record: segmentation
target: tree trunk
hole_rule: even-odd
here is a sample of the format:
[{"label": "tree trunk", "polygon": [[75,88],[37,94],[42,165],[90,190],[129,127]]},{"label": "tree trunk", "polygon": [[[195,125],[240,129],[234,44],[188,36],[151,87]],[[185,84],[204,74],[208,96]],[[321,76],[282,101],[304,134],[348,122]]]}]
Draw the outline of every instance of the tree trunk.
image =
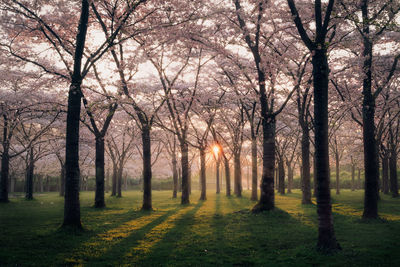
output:
[{"label": "tree trunk", "polygon": [[105,203],[104,191],[105,179],[105,173],[104,166],[105,168],[104,153],[105,153],[104,138],[103,136],[97,136],[95,142],[95,171],[96,169],[95,176],[96,181],[95,198],[95,202],[94,207],[97,208],[103,208],[106,206]]},{"label": "tree trunk", "polygon": [[206,200],[206,168],[205,149],[201,148],[200,151],[200,179],[201,191],[200,200]]},{"label": "tree trunk", "polygon": [[317,49],[313,51],[312,63],[313,67],[314,103],[315,142],[316,175],[317,189],[316,195],[317,199],[317,209],[319,225],[318,246],[319,249],[331,251],[340,248],[335,236],[333,224],[333,220],[331,206],[330,185],[329,164],[328,121],[328,96],[329,68],[327,58],[327,53],[326,49]]},{"label": "tree trunk", "polygon": [[190,203],[189,196],[189,190],[188,171],[189,166],[188,157],[188,146],[186,142],[182,140],[181,145],[181,158],[182,178],[182,187],[181,204],[188,204]]},{"label": "tree trunk", "polygon": [[361,174],[361,170],[362,169],[358,168],[358,188],[361,189],[362,189]]},{"label": "tree trunk", "polygon": [[392,149],[389,161],[390,177],[390,190],[393,198],[394,197],[395,198],[399,196],[398,187],[397,167],[397,155],[395,150],[393,149]]},{"label": "tree trunk", "polygon": [[259,202],[252,208],[253,212],[259,212],[274,209],[274,202],[275,198],[274,185],[275,151],[275,131],[276,123],[274,117],[270,118],[265,117],[262,121],[263,133],[263,161],[262,178],[260,188],[261,193]]},{"label": "tree trunk", "polygon": [[389,194],[389,158],[387,154],[388,153],[385,153],[382,159],[382,190],[384,194]]},{"label": "tree trunk", "polygon": [[113,165],[112,178],[112,189],[111,196],[116,196],[117,180],[117,166],[116,162],[113,161]]},{"label": "tree trunk", "polygon": [[317,174],[316,167],[316,159],[315,152],[314,150],[313,163],[313,196],[316,196],[317,192],[317,185],[316,172]]},{"label": "tree trunk", "polygon": [[31,147],[29,151],[27,168],[26,169],[26,194],[25,198],[28,200],[33,200],[33,183],[34,165],[33,152],[33,148]]},{"label": "tree trunk", "polygon": [[119,166],[118,165],[117,178],[117,184],[116,182],[117,188],[117,197],[122,197],[122,187],[123,171],[123,163],[121,159]]},{"label": "tree trunk", "polygon": [[293,183],[293,169],[290,163],[287,163],[288,173],[288,182],[287,191],[288,193],[292,193]]},{"label": "tree trunk", "polygon": [[172,157],[172,162],[173,180],[173,198],[177,198],[178,184],[178,178],[177,161],[175,152],[173,152]]},{"label": "tree trunk", "polygon": [[188,186],[189,194],[193,193],[191,192],[192,190],[192,178],[191,173],[192,175],[191,171],[191,167],[189,164],[188,169]]},{"label": "tree trunk", "polygon": [[[309,129],[307,124],[306,126],[302,128],[301,152],[302,166],[301,170],[302,184],[302,204],[312,204],[311,198],[311,194],[310,163],[310,146]],[[315,174],[314,176],[314,181],[315,179]]]},{"label": "tree trunk", "polygon": [[105,193],[108,193],[109,191],[109,184],[110,170],[108,164],[107,167],[105,177]]},{"label": "tree trunk", "polygon": [[225,170],[226,186],[226,196],[230,196],[231,194],[231,185],[230,170],[229,161],[225,155],[224,158],[224,164]]},{"label": "tree trunk", "polygon": [[335,162],[336,178],[336,194],[340,194],[340,185],[339,181],[340,177],[339,176],[340,172],[340,168],[339,164],[340,164],[339,160],[339,156],[338,153],[335,153]]},{"label": "tree trunk", "polygon": [[44,188],[43,179],[42,175],[38,175],[39,190],[42,194],[44,192]]},{"label": "tree trunk", "polygon": [[251,150],[252,170],[252,185],[251,200],[253,201],[257,201],[258,199],[258,194],[257,181],[258,177],[257,160],[257,140],[255,136],[252,136],[251,145]]},{"label": "tree trunk", "polygon": [[65,164],[63,164],[61,163],[60,180],[60,191],[59,195],[63,197],[65,196],[65,175],[66,171],[65,168]]},{"label": "tree trunk", "polygon": [[216,194],[219,194],[220,192],[220,163],[219,159],[216,159]]},{"label": "tree trunk", "polygon": [[363,121],[363,135],[364,157],[365,185],[365,190],[364,205],[363,218],[378,218],[378,190],[377,192],[378,185],[379,173],[378,160],[377,145],[375,137],[375,125],[374,121],[375,115],[375,99],[372,93],[372,66],[373,46],[372,42],[369,38],[369,28],[368,5],[368,1],[365,0],[361,2],[361,6],[363,22],[363,33],[365,36],[363,39],[363,51],[362,56],[364,59],[362,71],[364,71],[363,86],[363,105],[362,109]]},{"label": "tree trunk", "polygon": [[88,0],[82,0],[81,14],[76,39],[76,46],[74,58],[74,69],[72,77],[72,81],[68,96],[68,103],[66,135],[66,181],[65,194],[64,217],[63,226],[71,226],[75,228],[82,228],[80,217],[79,186],[79,131],[81,102],[81,85],[82,81],[81,72],[81,64],[85,43],[89,14],[89,4]]},{"label": "tree trunk", "polygon": [[8,146],[6,145],[7,146],[3,146],[3,152],[1,160],[1,167],[0,186],[0,202],[5,202],[3,203],[9,202],[8,194],[8,190],[9,170],[9,157]]},{"label": "tree trunk", "polygon": [[152,200],[151,181],[152,177],[151,160],[151,146],[150,131],[150,127],[143,127],[142,130],[142,134],[143,156],[143,201],[142,210],[152,210]]},{"label": "tree trunk", "polygon": [[178,171],[178,186],[179,192],[182,192],[182,170],[181,166],[179,166]]},{"label": "tree trunk", "polygon": [[278,166],[278,170],[279,176],[278,174],[279,184],[279,193],[282,195],[286,194],[285,193],[285,174],[284,163],[282,159],[279,159]]},{"label": "tree trunk", "polygon": [[240,151],[239,153],[234,153],[234,192],[237,197],[241,197],[242,195],[242,179],[240,155]]}]

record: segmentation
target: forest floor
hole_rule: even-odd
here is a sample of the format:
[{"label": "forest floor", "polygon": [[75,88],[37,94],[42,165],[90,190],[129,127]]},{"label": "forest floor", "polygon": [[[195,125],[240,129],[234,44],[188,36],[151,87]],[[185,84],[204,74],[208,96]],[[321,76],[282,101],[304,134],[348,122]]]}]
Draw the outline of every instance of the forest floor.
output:
[{"label": "forest floor", "polygon": [[140,212],[141,193],[137,191],[123,192],[123,198],[106,197],[107,208],[98,210],[93,208],[94,192],[81,192],[81,213],[85,231],[74,235],[70,232],[60,231],[59,227],[63,217],[63,199],[55,193],[38,194],[34,201],[27,201],[22,198],[12,198],[9,204],[0,204],[0,266],[63,266],[67,265],[108,266],[268,266],[400,266],[400,199],[393,199],[389,196],[382,196],[379,207],[382,219],[374,221],[364,221],[360,219],[363,205],[363,192],[344,190],[338,196],[332,190],[335,232],[343,250],[330,256],[315,251],[317,236],[317,218],[315,205],[304,206],[300,204],[301,196],[300,191],[296,190],[293,194],[276,195],[276,210],[255,215],[248,211],[254,204],[249,198],[249,192],[245,190],[243,198],[227,197],[223,193],[219,195],[209,191],[207,201],[199,201],[199,192],[194,191],[191,197],[192,205],[180,206],[180,199],[171,199],[171,192],[163,191],[153,191],[153,204],[155,212]]}]

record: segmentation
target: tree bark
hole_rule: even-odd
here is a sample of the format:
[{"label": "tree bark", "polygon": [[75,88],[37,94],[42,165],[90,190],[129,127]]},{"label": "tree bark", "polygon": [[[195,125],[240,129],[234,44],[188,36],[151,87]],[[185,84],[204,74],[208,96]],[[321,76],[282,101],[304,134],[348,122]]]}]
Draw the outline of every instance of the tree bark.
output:
[{"label": "tree bark", "polygon": [[85,43],[89,14],[89,4],[88,0],[82,0],[81,14],[76,39],[76,46],[74,58],[74,68],[71,85],[68,96],[67,126],[66,135],[66,181],[65,194],[64,217],[63,226],[70,226],[78,229],[82,228],[80,217],[79,186],[79,131],[81,104],[81,85],[82,81],[81,72],[81,64]]},{"label": "tree bark", "polygon": [[316,167],[316,159],[315,152],[314,150],[313,163],[313,196],[315,197],[317,193],[317,185],[316,172],[317,174]]},{"label": "tree bark", "polygon": [[[302,204],[312,204],[311,198],[311,194],[310,163],[310,145],[309,132],[308,125],[306,128],[302,128],[301,152],[302,164],[301,172],[302,176]],[[315,174],[314,176],[314,181],[315,179]]]},{"label": "tree bark", "polygon": [[181,204],[188,204],[190,203],[189,196],[189,190],[188,171],[189,166],[188,157],[188,146],[186,142],[182,141],[180,147],[181,145],[181,158],[182,178],[182,187]]},{"label": "tree bark", "polygon": [[240,152],[238,153],[234,153],[234,192],[237,197],[241,197],[242,195],[242,176],[241,169]]},{"label": "tree bark", "polygon": [[252,186],[251,191],[252,189],[251,196],[251,200],[253,201],[257,201],[258,199],[258,194],[257,181],[258,177],[257,160],[257,140],[255,136],[252,136],[251,145],[251,151],[252,171]]},{"label": "tree bark", "polygon": [[231,186],[230,169],[229,162],[228,158],[224,155],[223,157],[224,157],[225,176],[226,180],[226,196],[231,196]]},{"label": "tree bark", "polygon": [[150,127],[146,126],[142,128],[142,134],[143,156],[143,201],[142,210],[152,210],[152,202],[151,181],[152,177],[151,162],[151,146],[150,131]]},{"label": "tree bark", "polygon": [[284,195],[285,193],[285,174],[284,163],[282,159],[279,159],[278,164],[278,172],[279,186],[278,190],[281,195]]},{"label": "tree bark", "polygon": [[261,193],[259,202],[252,208],[253,212],[258,212],[270,210],[274,209],[275,192],[274,191],[274,179],[275,157],[275,130],[276,124],[275,117],[270,118],[264,117],[262,122],[263,132],[263,163],[262,178],[260,188]]},{"label": "tree bark", "polygon": [[94,207],[97,208],[103,208],[106,206],[105,203],[105,199],[104,195],[105,191],[104,189],[105,183],[105,172],[104,168],[105,164],[104,156],[105,150],[104,141],[104,137],[102,136],[97,136],[95,142],[95,152],[96,156],[95,161],[95,167],[96,171],[95,176],[96,181],[95,198],[95,202]]},{"label": "tree bark", "polygon": [[317,209],[319,224],[318,229],[319,231],[317,247],[323,250],[334,250],[340,248],[335,236],[333,224],[330,190],[329,159],[328,126],[328,95],[329,69],[326,49],[318,49],[318,48],[313,51],[312,61],[313,67],[314,103],[315,142],[316,175],[317,187],[316,198],[317,196]]},{"label": "tree bark", "polygon": [[33,150],[32,146],[29,150],[28,158],[28,162],[26,170],[26,194],[25,198],[28,200],[33,200],[33,182],[34,176],[33,178],[34,170],[34,163],[33,154]]},{"label": "tree bark", "polygon": [[200,179],[201,191],[200,200],[206,200],[206,163],[205,154],[205,150],[206,149],[202,148],[200,150]]}]

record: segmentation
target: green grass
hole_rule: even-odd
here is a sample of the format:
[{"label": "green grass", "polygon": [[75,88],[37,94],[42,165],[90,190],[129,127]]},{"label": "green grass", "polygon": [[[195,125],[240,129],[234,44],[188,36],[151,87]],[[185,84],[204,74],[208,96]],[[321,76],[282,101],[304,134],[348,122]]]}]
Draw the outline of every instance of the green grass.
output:
[{"label": "green grass", "polygon": [[243,198],[229,197],[209,192],[207,201],[198,201],[199,195],[196,191],[191,196],[192,205],[181,206],[178,199],[171,199],[171,192],[163,191],[153,192],[154,212],[140,212],[141,193],[136,191],[125,192],[122,199],[107,197],[107,208],[102,210],[92,209],[94,194],[90,192],[81,193],[82,222],[87,230],[76,235],[59,230],[63,214],[63,199],[53,193],[40,195],[33,201],[26,201],[20,198],[13,198],[9,204],[0,204],[0,266],[63,266],[67,265],[110,266],[128,265],[133,266],[400,266],[400,199],[393,199],[384,195],[379,206],[383,219],[376,221],[364,221],[360,219],[363,203],[363,191],[350,192],[344,189],[340,195],[333,195],[333,204],[335,231],[343,250],[333,255],[320,254],[315,249],[317,234],[317,219],[315,205],[305,206],[300,204],[301,195],[299,191],[283,196],[276,195],[276,210],[253,216],[248,210],[255,204],[249,200],[249,192],[245,192]]}]

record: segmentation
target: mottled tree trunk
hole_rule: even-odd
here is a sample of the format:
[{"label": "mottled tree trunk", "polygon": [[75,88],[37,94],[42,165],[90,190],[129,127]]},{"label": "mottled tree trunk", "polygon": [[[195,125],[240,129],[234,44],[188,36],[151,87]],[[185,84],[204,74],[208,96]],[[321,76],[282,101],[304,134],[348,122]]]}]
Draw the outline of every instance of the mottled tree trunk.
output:
[{"label": "mottled tree trunk", "polygon": [[142,129],[142,136],[143,158],[143,201],[142,210],[152,210],[152,202],[151,181],[152,177],[151,160],[151,149],[150,128],[145,126]]},{"label": "mottled tree trunk", "polygon": [[188,157],[188,147],[187,143],[183,141],[182,143],[181,141],[181,158],[182,178],[182,187],[181,204],[188,204],[190,203],[189,196],[189,191],[188,170],[189,166]]},{"label": "mottled tree trunk", "polygon": [[200,200],[206,200],[206,167],[205,150],[204,148],[200,148],[200,181],[201,191]]},{"label": "mottled tree trunk", "polygon": [[60,179],[60,193],[59,195],[63,197],[65,196],[65,172],[66,174],[65,165],[63,164],[61,164]]},{"label": "mottled tree trunk", "polygon": [[234,192],[237,197],[241,197],[242,195],[242,174],[241,169],[240,152],[238,153],[234,153]]},{"label": "mottled tree trunk", "polygon": [[34,172],[34,165],[33,152],[33,148],[31,147],[29,151],[28,157],[28,162],[26,170],[26,194],[25,198],[28,200],[33,200],[33,182],[34,176],[33,178]]},{"label": "mottled tree trunk", "polygon": [[267,118],[266,116],[262,122],[263,130],[263,163],[262,178],[260,188],[261,193],[259,202],[253,207],[253,212],[259,212],[274,209],[275,191],[274,193],[274,179],[275,157],[275,129],[276,125],[275,118]]},{"label": "mottled tree trunk", "polygon": [[386,152],[382,159],[382,190],[384,194],[389,194],[389,158]]},{"label": "mottled tree trunk", "polygon": [[96,181],[95,198],[95,202],[94,207],[97,208],[103,208],[106,206],[105,203],[104,190],[105,180],[105,176],[104,165],[105,167],[104,155],[105,151],[104,140],[103,136],[97,136],[95,142],[95,152],[96,156],[95,161],[95,166],[96,170],[95,177]]},{"label": "mottled tree trunk", "polygon": [[257,181],[258,177],[257,160],[257,140],[255,136],[252,136],[251,145],[251,152],[252,172],[252,184],[251,191],[252,189],[251,196],[251,200],[253,201],[257,201],[258,199],[258,194]]},{"label": "mottled tree trunk", "polygon": [[316,191],[317,203],[317,209],[319,225],[318,226],[319,233],[317,247],[323,250],[334,250],[340,248],[335,236],[333,222],[330,191],[329,158],[328,127],[328,94],[329,72],[326,49],[315,49],[313,53],[312,61],[313,67],[314,103],[315,144],[316,170],[317,192]]},{"label": "mottled tree trunk", "polygon": [[392,150],[391,153],[389,161],[390,183],[390,189],[391,193],[394,198],[399,196],[398,187],[397,167],[397,155],[395,150]]},{"label": "mottled tree trunk", "polygon": [[285,193],[285,174],[284,163],[282,159],[279,159],[278,164],[278,172],[279,186],[278,190],[281,195],[284,195]]},{"label": "mottled tree trunk", "polygon": [[[312,204],[311,197],[311,189],[310,168],[310,146],[309,131],[308,126],[306,126],[302,128],[301,153],[302,165],[301,171],[302,183],[302,204]],[[315,174],[314,176],[314,181],[315,179]]]},{"label": "mottled tree trunk", "polygon": [[178,178],[177,161],[175,152],[173,152],[172,157],[172,161],[173,179],[173,198],[177,198],[178,184]]},{"label": "mottled tree trunk", "polygon": [[362,189],[361,174],[361,170],[362,169],[358,168],[358,189]]},{"label": "mottled tree trunk", "polygon": [[229,161],[224,155],[224,164],[225,170],[226,186],[226,196],[230,196],[231,194],[231,185],[230,170]]}]

